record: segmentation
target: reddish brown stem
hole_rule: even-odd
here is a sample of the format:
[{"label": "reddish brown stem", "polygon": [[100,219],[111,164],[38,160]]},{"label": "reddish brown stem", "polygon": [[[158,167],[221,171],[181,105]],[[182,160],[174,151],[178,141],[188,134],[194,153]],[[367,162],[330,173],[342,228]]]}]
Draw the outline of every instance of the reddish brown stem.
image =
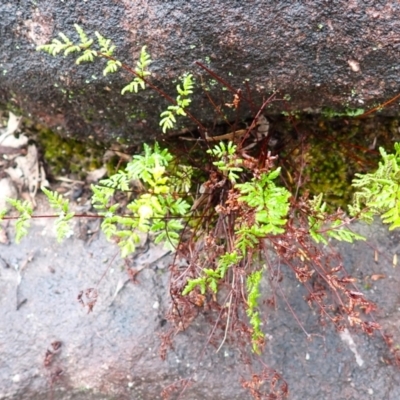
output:
[{"label": "reddish brown stem", "polygon": [[237,90],[234,88],[228,83],[223,79],[216,74],[211,70],[205,66],[201,63],[197,61],[194,63],[206,71],[214,78],[218,81],[224,86],[232,92],[232,93],[237,94],[240,96]]},{"label": "reddish brown stem", "polygon": [[361,115],[355,118],[359,119],[362,118],[363,118],[378,110],[382,109],[395,101],[400,98],[400,94],[397,95],[389,100],[371,109]]}]

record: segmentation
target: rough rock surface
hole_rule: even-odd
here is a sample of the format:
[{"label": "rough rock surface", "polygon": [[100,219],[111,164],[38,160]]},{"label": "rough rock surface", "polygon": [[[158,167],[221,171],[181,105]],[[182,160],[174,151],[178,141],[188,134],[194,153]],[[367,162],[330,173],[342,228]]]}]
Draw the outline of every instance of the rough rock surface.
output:
[{"label": "rough rock surface", "polygon": [[[217,355],[214,347],[206,345],[210,328],[200,317],[190,329],[177,336],[174,348],[163,363],[159,357],[159,335],[165,328],[164,313],[168,306],[168,275],[165,268],[168,262],[165,257],[153,263],[138,275],[136,284],[129,283],[117,291],[127,277],[123,262],[116,255],[117,249],[101,236],[88,243],[78,238],[84,233],[87,221],[77,224],[75,234],[60,245],[56,242],[51,221],[36,220],[28,237],[20,244],[0,245],[0,400],[83,399],[121,399],[150,400],[161,399],[160,392],[175,382],[188,377],[193,382],[179,398],[189,400],[251,400],[250,394],[240,386],[240,378],[250,379],[252,373],[260,373],[260,365],[255,359],[252,366],[246,365],[237,348],[225,344]],[[357,399],[375,398],[393,400],[400,398],[400,371],[387,363],[387,350],[379,337],[371,338],[352,332],[342,337],[329,327],[322,328],[302,298],[304,292],[295,279],[283,269],[282,291],[287,300],[279,295],[276,310],[271,309],[264,328],[269,338],[262,360],[283,375],[289,386],[289,399]],[[399,233],[390,234],[379,223],[371,227],[358,227],[370,237],[369,243],[341,246],[345,266],[358,280],[358,284],[379,306],[378,319],[398,343],[400,337],[399,316],[399,270],[392,267],[392,256],[399,252]],[[76,301],[79,291],[97,287],[99,295],[97,303],[90,314]],[[159,258],[161,251],[153,248],[136,259],[137,268]],[[311,337],[308,341],[302,329],[288,308],[288,304]],[[385,279],[371,280],[372,274],[380,274]],[[171,399],[178,399],[179,391],[172,393]],[[374,256],[374,249],[379,250],[378,262]]]},{"label": "rough rock surface", "polygon": [[[22,1],[4,0],[0,5],[0,101],[19,108],[54,129],[81,137],[112,140],[121,137],[137,142],[159,135],[159,113],[167,107],[168,102],[153,91],[121,97],[119,91],[131,78],[125,73],[103,78],[100,65],[74,66],[72,59],[54,58],[35,51],[36,46],[48,42],[61,31],[72,37],[76,34],[72,25],[76,22],[89,32],[98,30],[117,45],[119,58],[135,66],[139,49],[146,44],[154,61],[151,67],[153,81],[169,93],[174,94],[177,77],[189,70],[196,75],[199,88],[201,80],[210,87],[210,75],[193,64],[196,60],[204,63],[235,88],[241,88],[247,93],[244,83],[248,78],[254,101],[252,113],[261,105],[260,99],[277,89],[291,101],[275,103],[275,111],[347,107],[368,108],[397,94],[399,83],[398,49],[400,37],[400,4],[396,1],[340,1],[316,0],[308,2],[278,1],[214,1],[210,2],[145,0],[136,1],[124,0],[105,2],[100,0],[59,2],[54,0]],[[211,123],[216,113],[202,88],[194,96],[193,112],[202,122]],[[213,99],[217,106],[232,102],[232,93],[212,88]],[[242,112],[249,114],[251,108],[248,103]],[[226,109],[229,119],[236,115]],[[389,114],[394,107],[384,110]]]}]

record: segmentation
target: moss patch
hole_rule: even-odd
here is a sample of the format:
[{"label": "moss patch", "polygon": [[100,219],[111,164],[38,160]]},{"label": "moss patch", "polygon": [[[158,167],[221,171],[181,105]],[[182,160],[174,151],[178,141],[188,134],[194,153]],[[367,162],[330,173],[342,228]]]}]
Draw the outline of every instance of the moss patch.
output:
[{"label": "moss patch", "polygon": [[83,143],[72,139],[64,139],[50,130],[39,126],[34,126],[37,130],[37,139],[43,151],[43,157],[52,174],[57,175],[67,175],[72,174],[82,180],[88,172],[101,167],[104,148],[99,146],[94,143],[87,142]]},{"label": "moss patch", "polygon": [[340,207],[345,210],[350,202],[354,192],[351,183],[356,173],[371,172],[377,168],[380,157],[378,148],[383,147],[390,153],[393,149],[393,142],[400,140],[400,135],[398,130],[399,118],[384,118],[376,116],[366,119],[344,118],[308,117],[303,116],[297,126],[289,132],[290,128],[284,134],[286,142],[280,154],[286,173],[286,178],[294,187],[299,180],[302,182],[301,192],[308,192],[312,196],[324,193],[324,199],[333,208]]}]

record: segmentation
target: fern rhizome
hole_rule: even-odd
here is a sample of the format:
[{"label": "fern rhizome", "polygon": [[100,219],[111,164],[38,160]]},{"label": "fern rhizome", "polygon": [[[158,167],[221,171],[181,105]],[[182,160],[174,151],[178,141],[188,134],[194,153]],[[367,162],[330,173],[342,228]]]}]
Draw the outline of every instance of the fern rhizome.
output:
[{"label": "fern rhizome", "polygon": [[[285,264],[297,280],[307,288],[309,305],[318,309],[322,319],[330,320],[339,329],[354,325],[369,334],[381,329],[364,310],[373,310],[375,306],[362,295],[358,295],[352,278],[348,277],[339,258],[334,262],[324,247],[331,239],[350,242],[365,239],[348,227],[356,219],[371,221],[374,215],[382,215],[383,222],[391,224],[390,229],[399,227],[400,144],[396,144],[394,155],[381,150],[382,160],[376,172],[356,176],[353,185],[358,188],[348,214],[340,209],[329,213],[322,194],[310,198],[306,193],[299,195],[300,178],[295,191],[281,180],[278,155],[271,151],[268,135],[257,137],[265,109],[272,97],[263,103],[247,128],[222,137],[218,142],[209,140],[208,133],[201,129],[196,144],[209,167],[204,171],[196,163],[183,164],[177,156],[157,143],[144,145],[143,153],[132,157],[125,168],[92,186],[92,204],[102,221],[102,229],[107,237],[118,242],[123,257],[133,254],[137,246],[140,232],[148,234],[157,243],[161,242],[174,251],[170,272],[171,307],[167,316],[172,328],[164,335],[164,350],[172,335],[189,327],[194,318],[206,308],[211,315],[212,333],[221,332],[218,350],[228,341],[242,343],[244,337],[254,353],[261,354],[264,345],[266,311],[259,300],[265,298],[263,287],[281,275],[279,265]],[[160,126],[163,133],[176,127],[177,118],[187,116],[203,128],[189,110],[195,85],[194,75],[188,72],[182,76],[175,97],[166,94],[151,82],[151,58],[145,45],[141,48],[136,67],[131,69],[114,56],[115,47],[97,31],[93,40],[79,26],[75,25],[80,41],[75,43],[62,33],[49,44],[37,48],[54,56],[77,54],[76,63],[92,62],[99,58],[105,60],[104,76],[124,69],[133,74],[133,80],[121,89],[121,95],[151,88],[171,104],[160,114]],[[69,231],[69,221],[74,217],[66,200],[60,194],[42,188],[57,216],[57,237],[60,241]],[[19,213],[16,228],[18,241],[26,234],[33,211],[28,203],[10,199],[10,203]],[[115,201],[117,192],[132,191],[132,185],[138,188],[136,195],[123,208]],[[239,110],[244,99],[240,92],[225,84],[234,97],[229,106]],[[315,280],[324,288],[324,295],[315,292]],[[251,133],[257,146],[246,146]],[[204,178],[198,187],[194,183],[194,176]],[[393,348],[394,356],[398,359],[397,351]],[[3,211],[2,218],[8,218]]]}]

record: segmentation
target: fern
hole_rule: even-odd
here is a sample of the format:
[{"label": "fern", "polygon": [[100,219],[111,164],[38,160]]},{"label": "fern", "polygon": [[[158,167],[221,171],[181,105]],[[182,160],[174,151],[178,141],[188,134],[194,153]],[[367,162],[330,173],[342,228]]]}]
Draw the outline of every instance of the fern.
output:
[{"label": "fern", "polygon": [[365,237],[354,232],[348,229],[346,225],[349,225],[349,219],[341,217],[333,219],[328,214],[326,210],[328,205],[323,200],[323,195],[322,193],[308,201],[310,212],[308,216],[307,215],[309,226],[309,234],[316,243],[328,244],[328,236],[339,241],[344,241],[352,243],[356,240],[365,240]]},{"label": "fern", "polygon": [[189,97],[193,92],[194,83],[193,80],[193,76],[190,74],[185,74],[181,80],[182,84],[181,87],[178,83],[177,88],[178,95],[176,98],[176,105],[170,105],[167,110],[160,114],[161,119],[160,124],[164,133],[171,129],[175,126],[176,122],[176,115],[186,116],[185,108],[186,108],[190,105],[191,101]]},{"label": "fern", "polygon": [[145,82],[144,78],[152,74],[148,71],[148,67],[151,62],[151,58],[149,54],[148,54],[146,50],[146,46],[143,46],[141,50],[139,61],[137,62],[137,66],[135,69],[137,76],[126,86],[122,89],[121,94],[123,95],[127,92],[133,92],[138,93],[140,87],[143,91],[145,88]]},{"label": "fern", "polygon": [[103,75],[105,76],[110,73],[114,73],[117,72],[118,68],[119,68],[123,65],[122,64],[119,60],[108,60],[107,64],[104,70],[103,71]]},{"label": "fern", "polygon": [[354,195],[353,203],[349,208],[351,215],[356,216],[367,222],[372,222],[373,215],[380,215],[383,222],[390,225],[389,230],[400,227],[400,143],[395,143],[394,147],[395,151],[394,154],[387,154],[383,148],[379,149],[382,159],[377,170],[373,173],[363,174],[356,174],[356,178],[353,181],[352,185],[359,189]]},{"label": "fern", "polygon": [[219,274],[221,277],[221,279],[224,278],[229,268],[236,264],[237,264],[241,261],[243,257],[237,251],[233,251],[231,252],[227,252],[220,257],[218,261],[218,268]]},{"label": "fern", "polygon": [[[289,200],[292,195],[286,189],[275,185],[274,180],[280,175],[280,168],[268,173],[263,173],[259,176],[255,177],[249,182],[234,185],[234,190],[238,192],[237,198],[242,216],[236,219],[233,249],[236,251],[227,252],[219,258],[216,269],[203,269],[203,275],[200,280],[195,279],[196,285],[190,279],[182,293],[187,294],[196,287],[199,286],[202,292],[208,288],[213,292],[217,292],[219,281],[224,278],[229,268],[240,263],[246,256],[249,250],[255,247],[259,242],[261,238],[283,233],[290,206]],[[238,176],[236,172],[242,172],[241,162],[236,153],[236,146],[229,141],[228,144],[220,143],[207,152],[218,159],[215,164],[234,184]]]},{"label": "fern", "polygon": [[[83,48],[87,48],[91,46],[93,44],[93,40],[88,38],[87,34],[85,32],[78,24],[74,24],[74,26],[79,36],[81,42],[80,42]],[[61,33],[60,34],[61,36]]]},{"label": "fern", "polygon": [[27,200],[23,202],[19,200],[9,198],[7,201],[10,205],[14,207],[19,214],[19,216],[16,222],[16,243],[18,243],[27,235],[30,225],[30,221],[33,213],[33,209],[31,205]]},{"label": "fern", "polygon": [[243,168],[241,166],[243,163],[243,159],[237,156],[236,152],[238,147],[230,141],[226,144],[222,141],[211,149],[207,150],[207,153],[217,158],[218,160],[212,163],[234,184],[239,178],[238,173],[243,171]]},{"label": "fern", "polygon": [[95,57],[97,56],[97,52],[93,50],[89,49],[86,49],[82,55],[76,59],[76,64],[78,65],[82,63],[83,62],[93,62]]},{"label": "fern", "polygon": [[[291,205],[293,211],[298,207],[295,203],[291,204],[291,193],[276,183],[281,169],[271,170],[269,162],[275,158],[268,156],[264,166],[258,166],[261,162],[248,163],[233,142],[220,142],[208,151],[217,170],[213,169],[209,187],[213,197],[209,204],[215,204],[214,188],[221,188],[220,203],[210,214],[207,224],[213,224],[216,219],[226,233],[220,237],[218,232],[210,241],[216,250],[212,258],[204,258],[204,262],[211,260],[211,265],[200,264],[203,260],[198,256],[199,265],[191,271],[201,271],[192,279],[188,279],[181,294],[186,295],[197,289],[203,296],[207,292],[216,297],[222,281],[234,285],[238,276],[246,286],[247,295],[245,309],[252,331],[252,350],[258,354],[264,338],[258,303],[263,270],[258,267],[256,261],[265,238],[269,238],[275,244],[273,236],[285,234],[285,230],[291,228],[286,238],[294,241],[298,232],[307,233],[307,228],[312,239],[318,243],[327,244],[330,238],[349,242],[364,238],[347,229],[351,219],[339,213],[331,215],[327,213],[322,194],[302,204],[307,213],[308,223],[301,219],[301,227],[293,234],[293,225],[286,226]],[[157,244],[163,242],[168,249],[176,249],[184,229],[183,218],[187,217],[190,207],[180,192],[188,192],[192,185],[193,168],[183,166],[166,150],[161,149],[157,143],[152,147],[145,144],[143,154],[135,155],[124,169],[92,186],[93,193],[92,202],[93,206],[103,218],[102,229],[108,239],[117,239],[123,258],[134,252],[140,240],[140,231],[149,234]],[[178,116],[187,116],[194,88],[194,80],[191,74],[184,75],[176,87],[175,102],[147,79],[151,74],[149,68],[152,61],[145,45],[141,48],[139,58],[133,70],[113,56],[115,47],[110,40],[95,31],[96,41],[90,38],[80,26],[74,25],[80,39],[76,43],[62,33],[49,44],[37,48],[52,55],[78,53],[76,63],[91,62],[101,56],[106,62],[103,72],[104,76],[115,73],[123,68],[132,72],[135,76],[121,91],[122,96],[128,92],[137,93],[148,85],[170,100],[173,104],[160,114],[160,125],[164,133],[176,126]],[[400,144],[395,144],[395,155],[389,155],[380,149],[383,160],[374,174],[358,175],[352,184],[359,189],[350,208],[351,215],[370,221],[377,213],[393,229],[400,226]],[[58,194],[44,189],[51,205],[60,214],[56,224],[58,241],[68,232],[68,223],[73,216],[69,209],[68,202]],[[20,214],[17,223],[17,242],[26,233],[32,211],[28,204],[14,201],[13,205]],[[119,191],[131,191],[132,181],[139,182],[140,189],[125,207],[125,214],[121,215],[120,205],[114,202],[114,195]],[[207,231],[217,232],[217,226],[207,226]],[[190,240],[197,240],[197,232]]]},{"label": "fern", "polygon": [[[61,52],[64,52],[64,56],[68,56],[70,54],[75,52],[79,52],[83,50],[88,50],[93,43],[93,39],[89,39],[86,34],[83,30],[79,25],[75,24],[74,26],[77,31],[80,38],[80,42],[78,44],[74,44],[64,33],[60,32],[59,35],[62,40],[61,42],[59,39],[54,38],[50,44],[42,45],[38,46],[37,49],[39,51],[45,51],[51,55],[55,56]],[[84,56],[85,60],[98,55],[94,51],[91,55],[87,54]],[[81,63],[77,61],[78,64]],[[81,57],[77,58],[80,59]]]},{"label": "fern", "polygon": [[164,167],[168,166],[173,159],[172,155],[168,151],[167,149],[162,150],[156,142],[153,147],[153,148],[146,144],[144,144],[144,155],[135,155],[132,160],[126,167],[126,171],[130,179],[140,179],[147,183],[151,180],[152,174],[152,170],[156,167]]},{"label": "fern", "polygon": [[[112,44],[110,39],[107,39],[102,36],[98,31],[95,31],[95,36],[97,37],[99,46],[100,46],[100,52],[106,56],[111,57],[116,47]],[[81,36],[81,41],[83,41],[82,38]],[[78,27],[77,25],[74,26]]]},{"label": "fern", "polygon": [[[97,39],[99,51],[91,48],[94,43],[94,39],[89,39],[87,35],[79,25],[75,24],[75,28],[80,38],[80,42],[74,44],[64,33],[59,33],[61,40],[54,38],[50,44],[42,45],[37,47],[37,51],[44,51],[54,56],[64,51],[64,56],[77,52],[84,52],[76,60],[76,64],[80,64],[83,62],[92,62],[99,56],[107,59],[106,66],[103,71],[103,75],[105,76],[111,73],[115,73],[122,65],[121,61],[112,58],[115,50],[115,46],[111,44],[111,40],[104,37],[97,31],[94,33]],[[143,46],[141,50],[139,60],[135,69],[136,75],[132,82],[123,88],[121,93],[130,92],[134,91],[136,94],[140,89],[145,89],[145,83],[144,78],[150,75],[148,68],[151,62],[151,57],[146,51],[146,46]]]},{"label": "fern", "polygon": [[189,192],[191,188],[193,183],[193,179],[194,169],[193,167],[188,165],[184,165],[180,163],[176,163],[174,164],[170,164],[175,173],[169,177],[169,184],[173,191],[179,193],[185,193]]},{"label": "fern", "polygon": [[254,210],[255,214],[255,224],[253,224],[249,231],[259,238],[270,234],[277,234],[285,232],[283,228],[287,221],[287,216],[289,209],[289,200],[291,196],[290,192],[285,188],[276,186],[274,180],[280,175],[280,168],[268,173],[264,173],[258,178],[254,178],[249,182],[241,184],[236,184],[235,188],[239,189],[241,195],[238,200]]},{"label": "fern", "polygon": [[213,293],[217,293],[218,289],[219,283],[225,276],[229,268],[230,268],[234,265],[237,265],[244,257],[236,251],[231,252],[227,252],[219,258],[216,270],[204,268],[202,272],[206,274],[201,277],[193,279],[189,279],[182,293],[184,295],[188,294],[197,287],[199,287],[202,294],[204,294],[208,287]]},{"label": "fern", "polygon": [[329,230],[327,230],[327,235],[339,241],[345,241],[351,243],[352,243],[356,240],[365,240],[367,239],[363,236],[358,234],[348,229],[344,226],[347,223],[341,219],[336,219],[338,220],[333,221],[331,225]]},{"label": "fern", "polygon": [[[118,243],[121,248],[121,253],[124,258],[134,251],[139,240],[138,231],[153,234],[157,243],[164,242],[167,248],[174,249],[179,241],[179,234],[183,227],[180,219],[186,215],[190,207],[188,203],[182,198],[177,199],[173,196],[172,189],[169,183],[168,171],[171,162],[175,168],[179,168],[179,164],[173,162],[173,157],[166,149],[162,150],[157,143],[152,147],[144,144],[144,155],[135,155],[125,168],[109,178],[101,180],[98,185],[92,185],[93,194],[92,201],[94,206],[104,218],[102,228],[109,240],[113,237],[118,238]],[[119,204],[109,205],[110,201],[117,190],[128,190],[131,180],[139,180],[145,191],[126,206],[130,214],[125,216],[116,215]]]},{"label": "fern", "polygon": [[[235,226],[235,241],[233,246],[236,250],[231,252],[227,252],[218,259],[217,269],[203,269],[203,275],[200,280],[194,278],[195,284],[192,283],[194,279],[189,280],[183,292],[186,295],[198,285],[203,293],[208,287],[212,292],[216,293],[220,280],[224,278],[229,268],[240,263],[246,255],[249,249],[253,248],[258,244],[260,239],[272,234],[278,234],[284,232],[283,226],[286,224],[288,211],[290,206],[289,201],[291,194],[284,188],[277,187],[273,181],[279,176],[280,170],[278,169],[269,173],[264,173],[259,177],[254,179],[250,182],[235,185],[235,189],[239,191],[238,201],[243,205],[241,214],[245,217],[237,219]],[[234,156],[234,145],[227,145],[221,144],[211,149],[211,154],[219,157]],[[249,219],[250,214],[254,214],[255,221]]]},{"label": "fern", "polygon": [[186,295],[193,291],[196,287],[200,287],[200,291],[203,296],[206,292],[207,286],[207,281],[205,277],[198,277],[200,278],[192,279],[188,280],[187,284],[182,292],[182,295]]},{"label": "fern", "polygon": [[[41,45],[37,47],[37,51],[43,51],[51,55],[55,56],[63,52],[65,57],[73,53],[81,53],[76,60],[76,64],[80,64],[84,62],[93,62],[95,58],[100,57],[106,60],[106,65],[103,70],[103,76],[117,72],[123,66],[122,62],[113,56],[115,48],[110,39],[104,37],[96,30],[95,35],[97,39],[97,50],[93,48],[94,42],[79,25],[75,24],[75,28],[78,34],[80,41],[75,43],[63,33],[59,33],[60,39],[54,38],[50,44]],[[181,79],[181,84],[177,85],[176,89],[178,93],[174,104],[169,106],[167,110],[160,114],[160,125],[164,133],[175,126],[176,122],[176,116],[186,116],[186,108],[190,105],[191,101],[189,96],[193,93],[194,83],[192,74],[185,74]],[[135,76],[132,81],[122,88],[121,93],[123,95],[128,92],[132,92],[136,93],[146,88],[146,78],[151,75],[149,68],[152,61],[150,55],[147,51],[144,45],[140,52],[139,59],[134,70],[125,66],[124,68],[131,71]],[[171,98],[161,90],[151,85],[151,87],[168,99],[173,102]]]},{"label": "fern", "polygon": [[68,200],[62,197],[62,195],[56,192],[53,192],[43,187],[41,189],[48,199],[50,205],[59,215],[55,223],[56,229],[57,239],[59,243],[66,237],[70,234],[71,230],[69,222],[73,218],[75,214],[69,211],[69,204]]},{"label": "fern", "polygon": [[261,353],[260,345],[260,341],[264,340],[264,334],[261,329],[262,323],[258,311],[256,311],[259,306],[258,299],[261,295],[260,290],[260,285],[262,277],[262,270],[258,270],[253,272],[247,276],[246,284],[247,290],[247,308],[246,312],[249,319],[250,324],[252,328],[252,350],[257,354]]},{"label": "fern", "polygon": [[309,228],[309,233],[312,238],[316,243],[320,243],[327,244],[327,240],[324,235],[319,232],[322,228],[324,222],[327,216],[326,210],[327,206],[326,202],[323,202],[323,195],[322,193],[308,201],[311,213],[307,216],[308,220]]}]

